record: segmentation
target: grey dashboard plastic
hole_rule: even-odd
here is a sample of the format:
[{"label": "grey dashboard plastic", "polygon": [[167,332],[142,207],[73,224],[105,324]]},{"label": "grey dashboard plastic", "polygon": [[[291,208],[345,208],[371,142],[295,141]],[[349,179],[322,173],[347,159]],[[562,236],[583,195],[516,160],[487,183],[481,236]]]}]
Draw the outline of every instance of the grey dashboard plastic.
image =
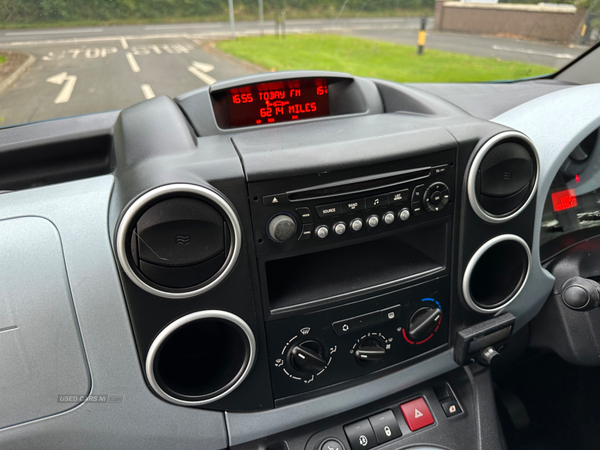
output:
[{"label": "grey dashboard plastic", "polygon": [[[55,415],[0,431],[0,448],[173,448],[221,448],[246,442],[321,419],[402,390],[455,368],[450,350],[401,371],[364,384],[318,398],[260,413],[223,413],[170,405],[154,396],[145,384],[139,363],[111,244],[107,219],[109,202],[114,180],[112,174],[93,178],[0,195],[0,220],[35,215],[52,223],[60,237],[73,305],[90,374],[91,394],[122,396],[122,402],[106,403],[87,402]],[[600,85],[563,89],[528,102],[498,117],[493,121],[524,132],[535,142],[541,157],[541,175],[537,197],[544,199],[555,173],[566,156],[581,140],[600,125],[600,113],[596,112],[600,99]],[[534,264],[527,285],[507,310],[518,316],[518,326],[522,326],[540,311],[554,280],[539,264],[539,229],[543,203],[538,201],[533,251]],[[24,283],[32,283],[29,272],[21,271],[15,274]],[[193,145],[193,138],[185,137],[186,145]]]}]

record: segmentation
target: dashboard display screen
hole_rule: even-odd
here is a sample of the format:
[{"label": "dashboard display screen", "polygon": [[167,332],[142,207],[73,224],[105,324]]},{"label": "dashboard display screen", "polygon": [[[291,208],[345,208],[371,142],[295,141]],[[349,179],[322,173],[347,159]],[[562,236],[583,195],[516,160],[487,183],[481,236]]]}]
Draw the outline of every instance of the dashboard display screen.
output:
[{"label": "dashboard display screen", "polygon": [[555,212],[559,212],[576,207],[578,204],[574,189],[567,189],[556,192],[551,194],[553,208]]},{"label": "dashboard display screen", "polygon": [[285,80],[238,87],[228,90],[226,94],[229,113],[229,121],[230,127],[242,127],[307,119],[321,117],[329,115],[329,97],[327,80],[322,78]]}]

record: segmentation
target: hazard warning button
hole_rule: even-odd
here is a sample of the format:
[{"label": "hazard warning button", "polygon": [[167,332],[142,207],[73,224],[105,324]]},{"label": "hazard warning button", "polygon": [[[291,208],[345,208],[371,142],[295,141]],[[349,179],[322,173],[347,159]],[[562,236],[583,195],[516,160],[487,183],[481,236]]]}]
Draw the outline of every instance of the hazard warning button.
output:
[{"label": "hazard warning button", "polygon": [[421,397],[403,404],[399,406],[405,419],[411,431],[415,431],[429,425],[434,424],[434,419],[423,397]]}]

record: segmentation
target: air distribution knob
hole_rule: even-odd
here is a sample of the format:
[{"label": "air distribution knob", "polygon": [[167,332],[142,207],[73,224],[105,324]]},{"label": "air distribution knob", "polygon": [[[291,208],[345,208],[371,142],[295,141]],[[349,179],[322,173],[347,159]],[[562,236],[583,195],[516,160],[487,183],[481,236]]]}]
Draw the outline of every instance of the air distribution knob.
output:
[{"label": "air distribution knob", "polygon": [[561,294],[564,304],[571,309],[584,311],[600,306],[600,285],[595,281],[576,276],[569,279],[563,284]]},{"label": "air distribution knob", "polygon": [[408,336],[412,341],[419,342],[431,336],[435,331],[442,313],[440,309],[431,307],[425,307],[416,311],[409,320]]},{"label": "air distribution knob", "polygon": [[316,373],[322,370],[327,366],[327,362],[325,358],[325,353],[321,344],[313,340],[305,341],[292,347],[290,354],[290,360],[293,367],[300,372],[311,373],[311,372]]},{"label": "air distribution knob", "polygon": [[270,219],[267,227],[268,235],[273,241],[281,243],[288,241],[296,235],[297,231],[297,224],[293,217],[286,214],[279,214]]},{"label": "air distribution knob", "polygon": [[363,362],[372,362],[380,360],[385,357],[386,351],[377,340],[373,339],[367,339],[360,343],[358,347],[355,351],[355,357],[358,361]]}]

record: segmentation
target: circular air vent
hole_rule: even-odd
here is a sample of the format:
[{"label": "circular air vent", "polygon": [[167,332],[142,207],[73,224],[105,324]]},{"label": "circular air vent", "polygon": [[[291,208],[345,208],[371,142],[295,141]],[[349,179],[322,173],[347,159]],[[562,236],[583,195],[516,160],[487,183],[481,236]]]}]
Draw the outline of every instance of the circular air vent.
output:
[{"label": "circular air vent", "polygon": [[133,202],[124,214],[118,227],[116,240],[117,256],[124,271],[135,284],[146,291],[165,298],[187,298],[207,291],[223,280],[233,268],[241,250],[241,229],[236,215],[229,203],[220,195],[206,188],[188,184],[173,184],[159,187],[147,192]]},{"label": "circular air vent", "polygon": [[254,336],[249,326],[241,318],[228,312],[213,310],[193,313],[180,318],[169,325],[155,338],[148,352],[145,367],[147,379],[152,389],[162,398],[172,403],[190,406],[198,406],[213,402],[229,394],[241,384],[252,368],[256,354],[256,345]]},{"label": "circular air vent", "polygon": [[539,160],[533,143],[522,133],[511,131],[507,131],[499,134],[487,141],[476,154],[468,176],[468,195],[470,203],[475,213],[483,220],[494,223],[505,222],[517,216],[530,202],[534,196],[537,185],[539,170]]},{"label": "circular air vent", "polygon": [[495,237],[487,242],[475,252],[468,264],[464,274],[462,287],[464,299],[470,308],[480,313],[493,313],[507,306],[521,291],[527,279],[531,263],[531,253],[529,247],[523,239],[515,235],[508,234]]}]

